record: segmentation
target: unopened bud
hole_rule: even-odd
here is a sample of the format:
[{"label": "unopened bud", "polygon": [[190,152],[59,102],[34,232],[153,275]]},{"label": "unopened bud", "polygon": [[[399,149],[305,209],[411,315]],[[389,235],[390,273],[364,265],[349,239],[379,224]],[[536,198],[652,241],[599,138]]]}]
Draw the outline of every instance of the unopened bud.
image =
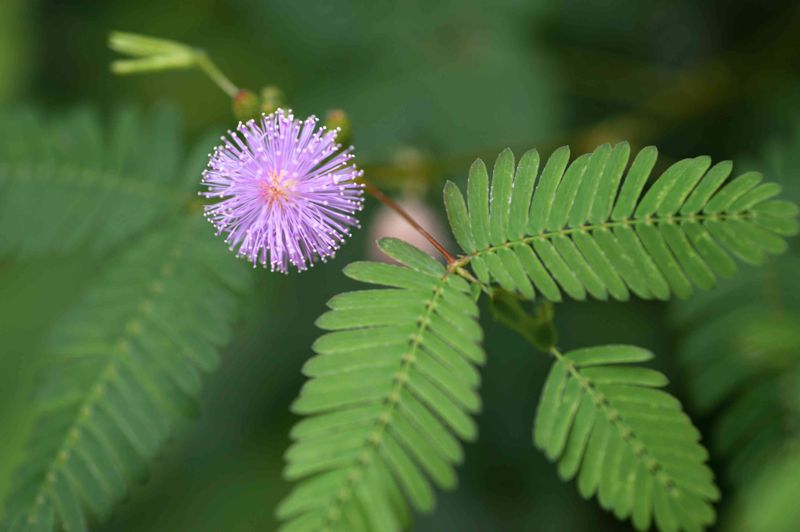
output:
[{"label": "unopened bud", "polygon": [[277,87],[273,86],[263,87],[261,94],[261,111],[267,114],[271,114],[284,105],[284,99],[283,92]]},{"label": "unopened bud", "polygon": [[252,92],[248,90],[240,90],[233,99],[232,106],[234,116],[239,120],[244,121],[252,119],[259,115],[260,102],[258,97]]},{"label": "unopened bud", "polygon": [[330,129],[340,128],[340,131],[337,137],[337,142],[345,146],[349,144],[351,139],[351,125],[348,117],[344,111],[340,109],[335,109],[328,112],[326,118],[325,125]]}]

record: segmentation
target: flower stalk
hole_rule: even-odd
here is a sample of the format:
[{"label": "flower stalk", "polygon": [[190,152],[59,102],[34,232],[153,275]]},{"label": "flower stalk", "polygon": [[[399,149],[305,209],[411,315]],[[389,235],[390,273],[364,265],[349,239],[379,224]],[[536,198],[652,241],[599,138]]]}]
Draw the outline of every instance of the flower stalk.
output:
[{"label": "flower stalk", "polygon": [[375,186],[363,179],[362,181],[365,187],[366,192],[395,212],[400,216],[436,248],[439,253],[444,257],[448,265],[455,263],[456,259],[426,230],[408,213],[398,204],[391,199]]}]

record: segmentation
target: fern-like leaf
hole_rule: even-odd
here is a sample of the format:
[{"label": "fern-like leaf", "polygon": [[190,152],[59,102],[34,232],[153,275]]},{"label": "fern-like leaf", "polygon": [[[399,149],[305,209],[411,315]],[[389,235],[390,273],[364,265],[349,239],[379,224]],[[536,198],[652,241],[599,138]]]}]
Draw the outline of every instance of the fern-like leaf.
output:
[{"label": "fern-like leaf", "polygon": [[632,292],[643,298],[667,299],[672,294],[682,298],[692,293],[692,285],[707,289],[715,284],[717,276],[730,276],[737,270],[732,255],[747,263],[762,263],[767,255],[782,253],[786,248],[784,237],[798,233],[797,208],[793,203],[771,199],[781,191],[775,183],[760,184],[763,176],[752,171],[727,182],[732,166],[728,161],[712,166],[709,157],[686,158],[672,165],[645,191],[645,185],[656,162],[657,150],[651,146],[640,151],[626,172],[630,149],[626,142],[613,147],[607,144],[569,163],[569,149],[564,146],[553,153],[539,173],[539,155],[534,149],[524,154],[515,171],[512,151],[504,150],[495,162],[491,183],[484,163],[479,159],[470,167],[466,202],[457,186],[448,181],[444,190],[445,203],[453,232],[464,253],[463,264],[468,262],[481,282],[494,282],[529,299],[538,292],[551,301],[560,300],[562,290],[575,299],[612,297],[624,301]]},{"label": "fern-like leaf", "polygon": [[710,502],[718,499],[719,493],[713,481],[713,473],[705,464],[708,454],[699,443],[700,435],[674,397],[659,389],[667,383],[666,377],[657,371],[630,365],[653,358],[649,351],[634,346],[613,345],[575,350],[564,354],[553,350],[556,360],[546,380],[536,415],[533,442],[552,460],[558,460],[559,475],[566,480],[577,476],[578,491],[586,498],[597,495],[600,505],[622,519],[629,518],[638,530],[647,530],[653,520],[661,531],[698,530],[714,522],[715,515]]},{"label": "fern-like leaf", "polygon": [[124,496],[128,480],[142,473],[147,459],[153,457],[169,433],[175,416],[191,410],[202,386],[203,375],[218,365],[220,347],[229,340],[231,323],[236,313],[236,292],[244,289],[250,275],[214,238],[200,215],[167,226],[128,249],[56,328],[49,342],[52,354],[38,394],[38,418],[32,434],[26,462],[14,478],[15,491],[6,502],[6,529],[46,531],[62,528],[74,532],[87,529],[87,512],[99,520],[105,518],[116,501]]},{"label": "fern-like leaf", "polygon": [[[182,171],[182,150],[178,132],[180,123],[175,112],[159,106],[146,115],[129,108],[120,111],[108,128],[103,128],[95,113],[87,110],[76,111],[50,124],[33,112],[17,112],[0,119],[0,227],[0,252],[30,255],[66,251],[83,245],[97,252],[123,241],[187,204],[205,161],[195,156],[186,172]],[[204,144],[201,156],[208,151]]]},{"label": "fern-like leaf", "polygon": [[432,510],[435,496],[428,479],[443,489],[452,488],[457,481],[453,466],[462,460],[462,449],[456,436],[469,441],[476,436],[476,426],[469,414],[479,410],[479,375],[474,366],[485,360],[480,344],[482,332],[476,321],[478,310],[467,283],[421,251],[399,240],[386,238],[379,243],[382,251],[405,266],[362,262],[349,265],[344,272],[356,280],[391,287],[344,293],[329,301],[330,310],[319,318],[317,325],[329,331],[314,343],[315,356],[305,365],[304,372],[310,377],[293,406],[295,412],[308,416],[292,429],[293,444],[287,452],[286,478],[303,479],[278,508],[278,516],[285,521],[284,530],[396,530],[405,527],[409,518],[408,503],[419,512]]}]

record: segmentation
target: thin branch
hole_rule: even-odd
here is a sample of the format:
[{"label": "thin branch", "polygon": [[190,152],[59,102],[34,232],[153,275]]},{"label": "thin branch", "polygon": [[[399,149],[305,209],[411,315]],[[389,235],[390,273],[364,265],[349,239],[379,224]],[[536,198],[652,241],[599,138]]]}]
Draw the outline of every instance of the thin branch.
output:
[{"label": "thin branch", "polygon": [[441,243],[440,243],[414,219],[399,205],[386,195],[379,189],[367,181],[362,181],[365,186],[365,190],[379,201],[391,209],[399,215],[429,242],[435,247],[440,254],[444,257],[448,264],[456,263],[456,259],[451,255],[448,252]]},{"label": "thin branch", "polygon": [[204,52],[198,52],[196,59],[196,63],[208,76],[219,87],[231,98],[235,98],[240,91],[240,90],[216,65]]}]

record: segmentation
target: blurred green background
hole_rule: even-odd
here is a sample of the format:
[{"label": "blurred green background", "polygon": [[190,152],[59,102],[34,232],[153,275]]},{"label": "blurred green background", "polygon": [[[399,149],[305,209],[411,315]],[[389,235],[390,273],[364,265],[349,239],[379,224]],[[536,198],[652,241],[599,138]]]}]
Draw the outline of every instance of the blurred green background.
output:
[{"label": "blurred green background", "polygon": [[[797,2],[591,0],[550,2],[447,0],[442,2],[194,0],[81,1],[3,0],[0,4],[0,107],[31,105],[52,113],[78,105],[95,105],[106,113],[121,102],[173,102],[182,110],[189,140],[215,127],[220,133],[233,123],[227,98],[196,71],[119,78],[109,74],[108,31],[118,29],[174,39],[204,48],[238,85],[255,89],[268,84],[281,86],[298,115],[343,108],[352,119],[358,157],[372,179],[401,195],[407,178],[423,184],[430,208],[441,218],[440,193],[444,178],[463,181],[468,164],[477,156],[492,158],[503,148],[549,150],[566,142],[582,152],[604,141],[630,140],[634,147],[656,143],[665,162],[699,153],[743,163],[737,169],[758,168],[797,191],[800,111],[800,9]],[[329,297],[352,286],[339,272],[342,266],[369,253],[378,208],[370,203],[363,217],[365,227],[344,247],[334,263],[285,277],[260,271],[221,370],[209,379],[200,416],[181,427],[154,466],[149,482],[136,488],[101,530],[270,530],[277,526],[271,513],[289,487],[281,478],[282,456],[294,418],[287,409],[303,382],[300,372],[317,332],[312,324]],[[485,314],[487,352],[479,442],[468,445],[457,491],[441,495],[436,513],[416,519],[415,530],[628,530],[556,477],[556,470],[532,446],[530,434],[536,402],[549,361]],[[104,266],[78,255],[36,260],[0,259],[0,498],[7,492],[9,471],[20,461],[31,420],[30,400],[42,354],[41,338]],[[671,388],[693,413],[692,376],[676,355],[688,327],[675,325],[675,305],[635,301],[628,303],[568,303],[557,306],[557,321],[563,348],[613,342],[642,344],[658,353],[657,363],[671,378]],[[723,488],[723,526],[738,510],[739,485],[725,476],[725,462],[713,457]],[[412,171],[397,167],[398,155],[412,147],[424,163]],[[712,430],[714,413],[700,412],[696,420],[704,431]]]}]

